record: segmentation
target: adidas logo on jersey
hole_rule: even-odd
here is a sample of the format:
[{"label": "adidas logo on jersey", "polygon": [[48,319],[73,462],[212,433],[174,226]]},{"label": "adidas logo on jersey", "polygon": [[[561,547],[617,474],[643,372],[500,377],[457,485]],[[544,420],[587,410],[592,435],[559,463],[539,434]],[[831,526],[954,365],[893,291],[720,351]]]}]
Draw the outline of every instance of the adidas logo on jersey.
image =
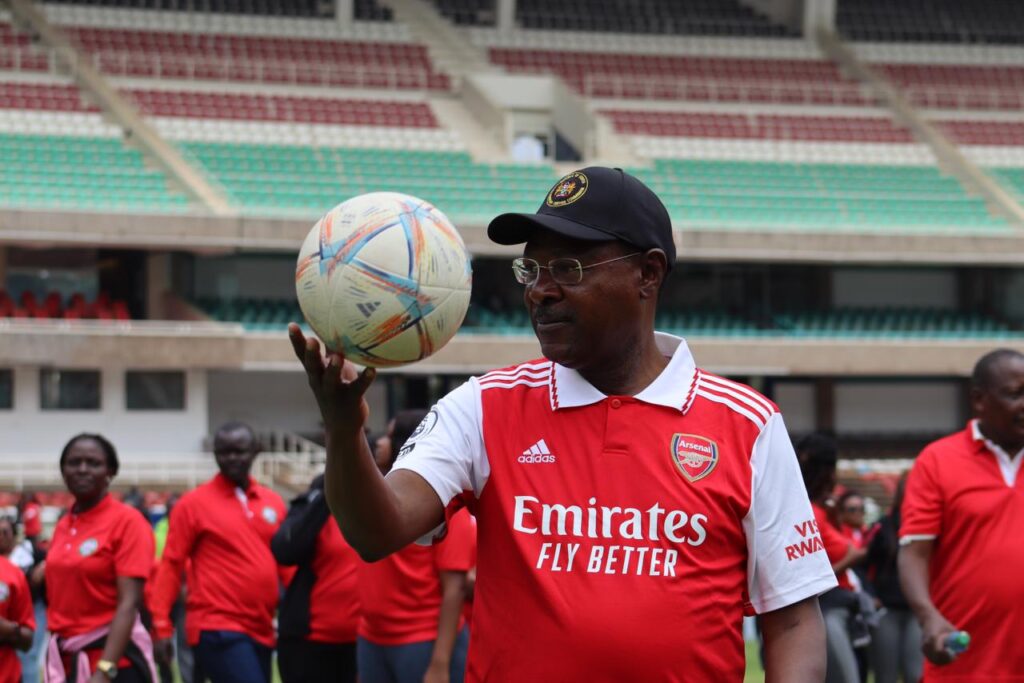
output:
[{"label": "adidas logo on jersey", "polygon": [[556,458],[550,451],[544,439],[543,438],[524,451],[522,455],[518,457],[518,462],[524,464],[551,463],[556,463]]}]

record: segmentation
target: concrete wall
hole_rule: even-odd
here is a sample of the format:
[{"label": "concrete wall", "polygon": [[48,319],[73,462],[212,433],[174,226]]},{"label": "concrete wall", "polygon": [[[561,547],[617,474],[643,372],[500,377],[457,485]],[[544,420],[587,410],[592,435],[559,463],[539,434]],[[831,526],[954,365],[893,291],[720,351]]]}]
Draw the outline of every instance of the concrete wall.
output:
[{"label": "concrete wall", "polygon": [[963,388],[957,381],[902,382],[890,381],[842,381],[835,384],[836,429],[839,433],[852,434],[921,434],[951,432],[962,427]]},{"label": "concrete wall", "polygon": [[[309,435],[317,433],[320,429],[320,414],[304,375],[300,372],[276,371],[214,371],[209,374],[209,428],[211,432],[219,425],[228,420],[241,420],[250,424],[257,430],[280,430]],[[371,429],[380,429],[386,424],[386,407],[384,382],[374,382],[367,397],[371,408]]]},{"label": "concrete wall", "polygon": [[207,395],[206,372],[202,370],[186,371],[186,398],[184,411],[127,411],[125,407],[125,368],[101,368],[101,406],[99,411],[44,411],[40,409],[39,366],[20,366],[14,368],[14,405],[12,410],[0,410],[0,453],[53,456],[55,465],[60,451],[70,437],[84,431],[100,433],[109,438],[119,451],[125,454],[198,452],[207,428]]},{"label": "concrete wall", "polygon": [[955,308],[957,303],[956,272],[949,270],[917,269],[892,269],[865,268],[861,269],[836,269],[832,274],[833,306],[877,306],[902,307]]},{"label": "concrete wall", "polygon": [[813,382],[787,382],[775,383],[772,398],[779,407],[783,415],[788,431],[792,434],[803,434],[815,431],[816,425],[815,386]]},{"label": "concrete wall", "polygon": [[223,299],[245,298],[285,299],[295,300],[295,259],[286,256],[252,255],[236,255],[228,257],[196,257],[194,272],[195,294],[199,297],[211,297]]}]

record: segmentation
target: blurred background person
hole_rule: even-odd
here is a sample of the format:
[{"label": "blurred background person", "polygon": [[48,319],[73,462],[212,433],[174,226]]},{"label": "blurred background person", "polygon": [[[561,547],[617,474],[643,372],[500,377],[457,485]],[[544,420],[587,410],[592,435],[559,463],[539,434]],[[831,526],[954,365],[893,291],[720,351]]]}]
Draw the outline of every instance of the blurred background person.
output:
[{"label": "blurred background person", "polygon": [[[357,650],[360,683],[463,683],[469,637],[462,614],[467,590],[467,572],[476,565],[476,543],[475,528],[467,510],[461,510],[449,521],[446,539],[431,546],[411,545],[379,561],[364,566],[359,582],[361,611]],[[378,467],[386,474],[426,414],[427,410],[406,410],[398,413],[388,426],[388,442],[378,438],[375,451]]]},{"label": "blurred background person", "polygon": [[903,500],[907,475],[905,471],[899,479],[890,511],[881,519],[869,545],[865,565],[871,591],[879,607],[879,619],[870,648],[870,659],[875,683],[917,683],[921,677],[923,662],[921,630],[900,587],[898,565],[900,510]]},{"label": "blurred background person", "polygon": [[151,573],[155,544],[149,522],[135,509],[116,500],[108,491],[120,465],[114,445],[99,434],[78,434],[67,443],[60,456],[61,474],[75,502],[55,527],[44,567],[50,636],[44,671],[46,681],[74,680],[91,683],[103,683],[116,677],[119,683],[156,683],[156,671],[152,656],[152,643],[138,616],[145,581]]},{"label": "blurred background person", "polygon": [[270,542],[285,515],[285,505],[279,494],[255,481],[250,473],[260,448],[252,427],[238,422],[228,422],[217,429],[213,443],[214,456],[219,472],[212,479],[182,496],[172,510],[164,552],[154,580],[150,601],[159,659],[169,662],[173,657],[174,623],[170,614],[179,597],[182,573],[186,572],[186,633],[194,654],[196,679],[206,676],[214,683],[270,683],[272,655],[276,642],[274,624],[280,585],[278,566],[270,550]]},{"label": "blurred background person", "polygon": [[331,514],[323,494],[324,478],[322,474],[314,478],[308,491],[292,500],[287,517],[271,541],[271,549],[280,565],[298,567],[282,598],[279,614],[278,664],[283,683],[356,683],[356,639],[359,617],[358,583],[362,560],[345,540]]},{"label": "blurred background person", "polygon": [[858,548],[843,535],[830,519],[831,497],[836,484],[837,448],[835,439],[823,434],[811,434],[801,440],[795,449],[822,543],[839,583],[837,587],[820,596],[819,600],[826,626],[827,656],[827,683],[858,683],[861,678],[850,627],[855,615],[859,614],[860,604],[847,570],[865,557],[866,552]]},{"label": "blurred background person", "polygon": [[35,625],[31,594],[23,569],[10,561],[9,557],[16,545],[16,525],[12,519],[4,517],[0,519],[0,683],[20,683],[22,679],[22,667],[17,652],[26,652],[31,647]]}]

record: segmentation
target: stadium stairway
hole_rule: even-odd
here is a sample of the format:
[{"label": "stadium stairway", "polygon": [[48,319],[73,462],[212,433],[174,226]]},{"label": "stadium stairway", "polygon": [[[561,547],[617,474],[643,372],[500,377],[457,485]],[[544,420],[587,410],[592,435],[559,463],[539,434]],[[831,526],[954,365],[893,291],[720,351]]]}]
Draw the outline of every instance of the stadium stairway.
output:
[{"label": "stadium stairway", "polygon": [[27,0],[8,0],[8,6],[13,16],[33,31],[39,39],[49,47],[63,68],[67,69],[76,82],[135,142],[150,158],[214,215],[227,216],[234,213],[229,201],[220,189],[213,184],[174,147],[165,140],[141,117],[137,111],[72,44],[61,29],[50,23],[44,13]]}]

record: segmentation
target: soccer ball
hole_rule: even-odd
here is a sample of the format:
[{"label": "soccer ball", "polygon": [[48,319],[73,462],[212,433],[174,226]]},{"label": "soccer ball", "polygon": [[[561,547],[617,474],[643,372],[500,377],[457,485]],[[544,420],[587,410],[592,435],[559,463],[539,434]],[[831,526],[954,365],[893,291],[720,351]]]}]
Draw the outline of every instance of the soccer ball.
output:
[{"label": "soccer ball", "polygon": [[437,351],[454,336],[465,316],[469,304],[472,275],[470,259],[462,239],[447,217],[428,202],[409,195],[391,192],[374,192],[355,197],[331,209],[314,225],[301,247],[296,268],[296,288],[299,305],[309,325],[329,349],[342,352],[352,362],[371,367],[394,367],[418,361]]}]

